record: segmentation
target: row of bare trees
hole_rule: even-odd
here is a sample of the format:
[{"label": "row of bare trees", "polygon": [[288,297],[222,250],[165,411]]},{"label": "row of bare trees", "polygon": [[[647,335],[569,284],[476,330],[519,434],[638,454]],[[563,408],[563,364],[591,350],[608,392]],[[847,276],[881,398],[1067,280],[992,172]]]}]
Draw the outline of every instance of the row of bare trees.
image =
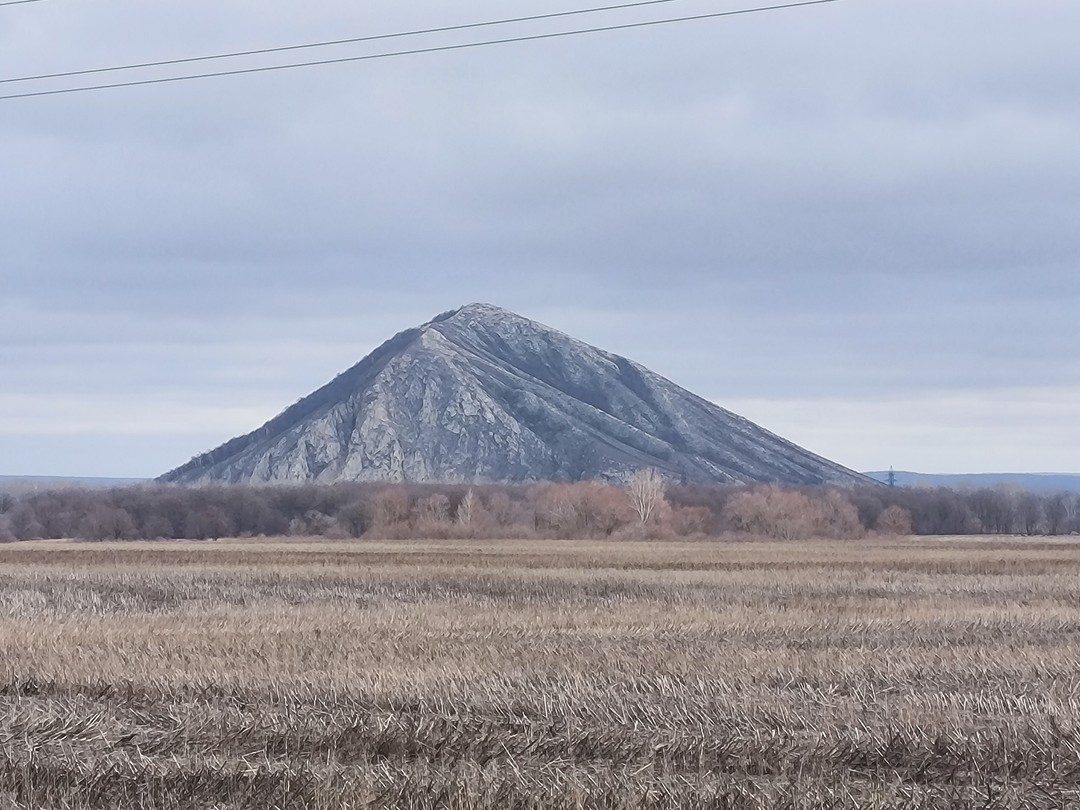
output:
[{"label": "row of bare trees", "polygon": [[1080,532],[1080,493],[1041,495],[1017,489],[960,490],[869,487],[850,490],[764,486],[736,487],[668,486],[655,470],[643,470],[620,487],[595,481],[518,486],[490,485],[364,485],[359,484],[184,488],[148,486],[99,491],[78,489],[0,495],[0,540],[51,538],[120,539],[210,539],[235,536],[412,537],[557,537],[562,538],[703,536],[744,533],[790,540],[810,537],[857,538],[872,534],[1065,534]]}]

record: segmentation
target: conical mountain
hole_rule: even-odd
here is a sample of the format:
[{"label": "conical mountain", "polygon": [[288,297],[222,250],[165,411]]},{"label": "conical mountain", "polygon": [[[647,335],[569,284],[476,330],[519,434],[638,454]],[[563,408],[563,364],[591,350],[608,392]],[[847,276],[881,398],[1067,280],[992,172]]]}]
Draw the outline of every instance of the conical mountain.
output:
[{"label": "conical mountain", "polygon": [[576,480],[587,478],[621,479],[640,467],[655,467],[675,479],[703,483],[765,482],[850,485],[868,481],[859,474],[811,453],[696,395],[631,361],[590,346],[563,333],[489,304],[471,304],[395,336],[347,371],[251,433],[232,440],[161,477],[163,481],[180,483],[310,481],[405,481],[426,482]]}]

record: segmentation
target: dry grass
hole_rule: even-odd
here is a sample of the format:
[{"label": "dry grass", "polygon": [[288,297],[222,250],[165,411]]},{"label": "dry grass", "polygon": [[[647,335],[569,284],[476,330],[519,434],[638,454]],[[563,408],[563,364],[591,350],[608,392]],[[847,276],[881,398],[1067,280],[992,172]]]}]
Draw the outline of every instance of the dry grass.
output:
[{"label": "dry grass", "polygon": [[84,544],[45,542],[0,547],[0,808],[473,808],[1068,808],[1080,804],[1080,543],[955,539],[841,543],[753,543],[445,542],[359,543],[276,542]]}]

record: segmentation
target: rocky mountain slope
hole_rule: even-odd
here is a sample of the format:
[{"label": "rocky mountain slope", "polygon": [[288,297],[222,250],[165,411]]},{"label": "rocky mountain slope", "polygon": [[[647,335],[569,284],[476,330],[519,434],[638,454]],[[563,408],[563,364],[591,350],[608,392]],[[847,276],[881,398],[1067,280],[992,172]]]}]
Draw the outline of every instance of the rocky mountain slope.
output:
[{"label": "rocky mountain slope", "polygon": [[813,454],[697,396],[641,366],[498,307],[474,303],[393,337],[349,370],[253,432],[234,439],[161,477],[163,481],[180,483],[306,481],[412,481],[421,482],[575,480],[598,477],[618,479],[641,467],[654,467],[679,480],[706,483],[773,481],[794,484],[851,484],[868,481],[859,474]]}]

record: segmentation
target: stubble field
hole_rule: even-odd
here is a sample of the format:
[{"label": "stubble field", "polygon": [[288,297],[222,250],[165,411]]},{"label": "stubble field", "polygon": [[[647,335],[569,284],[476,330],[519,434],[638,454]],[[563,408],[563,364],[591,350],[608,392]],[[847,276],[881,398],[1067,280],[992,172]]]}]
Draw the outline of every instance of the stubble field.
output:
[{"label": "stubble field", "polygon": [[297,808],[611,808],[1066,808],[1080,804],[1080,544],[1069,541],[910,539],[889,541],[781,543],[412,542],[26,543],[0,546],[0,808]]}]

